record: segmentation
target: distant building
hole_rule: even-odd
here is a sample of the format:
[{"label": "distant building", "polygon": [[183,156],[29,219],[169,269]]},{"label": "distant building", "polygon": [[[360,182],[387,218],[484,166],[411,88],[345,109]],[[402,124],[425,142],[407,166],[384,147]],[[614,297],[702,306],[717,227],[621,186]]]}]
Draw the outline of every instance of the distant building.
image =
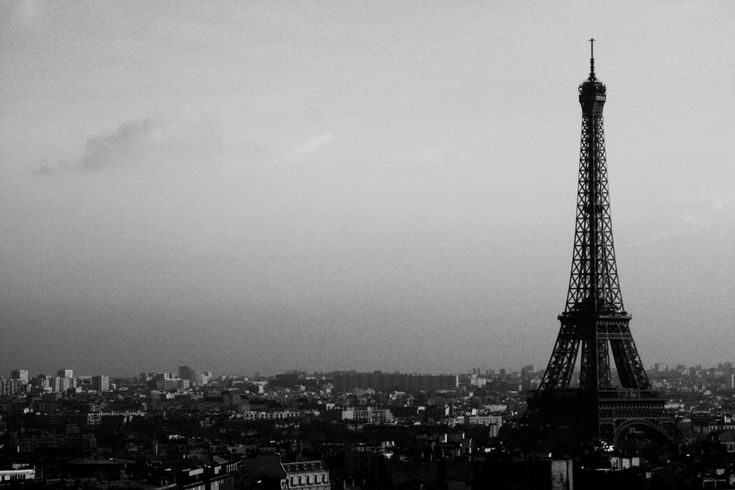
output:
[{"label": "distant building", "polygon": [[535,374],[535,366],[533,365],[527,365],[522,368],[520,372],[521,378],[523,380],[527,380],[534,376]]},{"label": "distant building", "polygon": [[27,382],[25,382],[19,379],[14,379],[0,378],[0,396],[7,397],[15,395],[24,392],[26,389]]},{"label": "distant building", "polygon": [[63,378],[57,376],[53,376],[48,378],[47,379],[49,390],[55,393],[60,393],[63,391],[62,388],[62,382]]},{"label": "distant building", "polygon": [[154,376],[155,384],[155,389],[166,391],[176,390],[174,391],[189,389],[191,384],[189,380],[180,378],[177,373],[158,373]]},{"label": "distant building", "polygon": [[503,420],[502,416],[496,415],[466,415],[464,416],[458,416],[454,418],[453,423],[457,425],[482,425],[488,427],[490,437],[498,437],[499,428],[503,425]]},{"label": "distant building", "polygon": [[49,390],[55,393],[63,393],[70,389],[75,387],[74,378],[61,377],[57,376],[55,377],[50,377],[46,379]]},{"label": "distant building", "polygon": [[26,481],[35,479],[36,475],[35,468],[25,464],[14,464],[9,468],[4,468],[0,469],[0,483],[9,483]]},{"label": "distant building", "polygon": [[263,490],[287,490],[291,489],[308,490],[330,490],[331,485],[329,472],[323,461],[315,460],[292,462],[282,462],[279,455],[259,455],[254,458],[244,459],[245,471],[255,479],[261,481]]},{"label": "distant building", "polygon": [[43,391],[47,391],[50,389],[49,376],[44,374],[40,374],[34,377],[33,377],[31,381],[31,385]]},{"label": "distant building", "polygon": [[729,454],[735,453],[735,430],[726,430],[716,434],[713,439],[720,444],[723,449]]},{"label": "distant building", "polygon": [[392,412],[388,409],[375,409],[371,408],[361,409],[352,409],[342,410],[342,420],[351,420],[359,422],[365,422],[377,424],[391,422],[393,418]]},{"label": "distant building", "polygon": [[49,384],[54,392],[62,393],[68,390],[76,387],[76,381],[74,377],[74,371],[71,369],[59,369],[56,373],[56,378],[49,378]]},{"label": "distant building", "polygon": [[191,384],[196,384],[197,379],[197,374],[195,370],[186,365],[184,366],[178,366],[178,378],[182,380],[187,380]]},{"label": "distant building", "polygon": [[105,375],[98,375],[96,376],[92,376],[92,388],[98,392],[102,392],[109,391],[109,376]]},{"label": "distant building", "polygon": [[227,461],[215,456],[214,461],[215,464],[192,469],[180,470],[177,475],[175,488],[198,489],[228,489],[241,488],[241,483],[242,464],[239,462]]},{"label": "distant building", "polygon": [[281,479],[281,489],[327,490],[330,490],[330,486],[329,473],[325,465],[322,461],[305,461],[303,462],[280,463],[286,475]]},{"label": "distant building", "polygon": [[403,374],[399,373],[385,373],[376,371],[371,373],[337,373],[333,375],[332,382],[336,391],[348,391],[356,388],[365,389],[372,389],[378,391],[404,391],[408,392],[433,391],[448,389],[455,389],[458,385],[458,377],[454,375]]},{"label": "distant building", "polygon": [[214,374],[210,371],[204,371],[196,374],[196,384],[200,386],[206,386],[211,380]]},{"label": "distant building", "polygon": [[15,369],[11,371],[11,379],[16,380],[20,380],[27,384],[29,381],[29,371],[25,369]]}]

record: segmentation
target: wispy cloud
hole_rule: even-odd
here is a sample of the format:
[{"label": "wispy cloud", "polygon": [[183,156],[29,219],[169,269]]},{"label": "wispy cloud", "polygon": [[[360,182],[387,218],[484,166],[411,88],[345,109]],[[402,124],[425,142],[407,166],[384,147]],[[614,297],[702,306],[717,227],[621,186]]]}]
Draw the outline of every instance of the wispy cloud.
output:
[{"label": "wispy cloud", "polygon": [[686,191],[681,193],[678,197],[677,202],[706,207],[706,209],[712,212],[719,212],[728,205],[735,201],[735,191],[726,192],[720,189],[710,189],[705,191],[694,192]]},{"label": "wispy cloud", "polygon": [[52,160],[46,157],[39,163],[39,173],[52,173],[62,171],[93,171],[124,166],[147,153],[155,146],[156,135],[160,126],[152,117],[125,122],[113,131],[93,135],[87,139],[81,156],[75,159],[60,159]]},{"label": "wispy cloud", "polygon": [[[72,158],[46,157],[38,163],[37,172],[43,174],[50,174],[64,172],[93,172],[137,166],[150,163],[180,162],[193,159],[208,161],[222,154],[226,149],[221,140],[217,124],[208,118],[183,114],[175,117],[149,117],[125,121],[113,130],[98,133],[88,137],[82,149]],[[240,151],[249,154],[257,154],[261,150],[253,143]]]},{"label": "wispy cloud", "polygon": [[331,133],[325,133],[310,140],[306,143],[298,147],[287,153],[286,157],[290,159],[298,159],[307,155],[313,153],[326,147],[332,143],[336,137]]},{"label": "wispy cloud", "polygon": [[713,188],[704,190],[692,191],[688,190],[680,193],[674,201],[659,208],[652,226],[647,227],[646,232],[640,234],[641,238],[633,243],[634,246],[654,243],[702,231],[711,227],[727,215],[722,212],[729,208],[731,204],[735,202],[735,191],[727,191],[720,189]]}]

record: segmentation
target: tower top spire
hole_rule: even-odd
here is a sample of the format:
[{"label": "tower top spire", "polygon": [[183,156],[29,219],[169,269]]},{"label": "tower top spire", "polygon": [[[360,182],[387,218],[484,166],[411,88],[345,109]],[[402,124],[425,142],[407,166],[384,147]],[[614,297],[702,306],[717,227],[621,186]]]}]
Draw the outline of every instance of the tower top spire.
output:
[{"label": "tower top spire", "polygon": [[589,38],[591,54],[590,61],[590,77],[591,79],[595,79],[594,64],[594,44],[595,40],[596,39],[592,38],[590,40]]},{"label": "tower top spire", "polygon": [[594,46],[595,38],[589,39],[590,45],[590,72],[588,78],[582,82],[582,83],[579,87],[580,101],[581,103],[583,98],[591,100],[604,100],[606,89],[605,85],[598,79],[596,77],[594,66]]}]

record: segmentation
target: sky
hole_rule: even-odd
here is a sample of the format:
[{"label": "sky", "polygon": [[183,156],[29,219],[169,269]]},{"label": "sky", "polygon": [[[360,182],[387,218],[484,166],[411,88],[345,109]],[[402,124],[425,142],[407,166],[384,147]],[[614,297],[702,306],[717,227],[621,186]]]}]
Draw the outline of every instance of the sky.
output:
[{"label": "sky", "polygon": [[733,2],[650,2],[124,1],[8,1],[0,3],[0,375],[20,366],[35,373],[73,367],[77,373],[128,375],[186,365],[220,374],[345,369],[443,373],[547,363],[559,328],[556,316],[563,311],[571,261],[581,118],[576,88],[589,72],[589,37],[595,37],[596,75],[608,85],[605,125],[613,226],[622,292],[643,364],[713,364],[735,360],[735,39]]}]

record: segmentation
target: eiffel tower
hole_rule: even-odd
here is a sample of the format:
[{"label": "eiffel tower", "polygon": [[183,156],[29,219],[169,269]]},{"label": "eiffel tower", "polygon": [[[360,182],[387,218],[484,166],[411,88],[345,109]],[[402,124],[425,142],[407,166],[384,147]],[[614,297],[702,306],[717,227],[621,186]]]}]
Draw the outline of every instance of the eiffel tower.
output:
[{"label": "eiffel tower", "polygon": [[[574,428],[580,441],[602,440],[611,443],[617,442],[619,436],[630,427],[635,427],[658,439],[671,442],[678,432],[673,420],[665,414],[664,401],[652,388],[635,345],[629,326],[631,316],[624,309],[616,265],[611,221],[602,111],[606,100],[606,86],[596,77],[594,69],[594,40],[591,39],[590,75],[579,87],[579,100],[582,107],[582,126],[573,257],[565,310],[559,317],[561,327],[549,363],[538,389],[529,393],[527,419],[532,423],[551,427],[568,426]],[[572,378],[580,350],[578,386],[573,385]],[[617,369],[616,378],[611,370],[611,356]]]}]

